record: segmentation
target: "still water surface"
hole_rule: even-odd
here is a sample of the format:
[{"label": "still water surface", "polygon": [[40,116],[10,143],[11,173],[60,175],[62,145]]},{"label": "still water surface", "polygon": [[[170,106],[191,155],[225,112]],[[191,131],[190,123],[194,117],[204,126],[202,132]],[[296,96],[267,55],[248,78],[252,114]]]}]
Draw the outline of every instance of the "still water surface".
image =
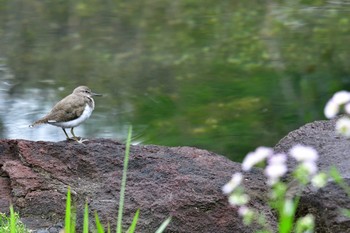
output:
[{"label": "still water surface", "polygon": [[35,120],[46,114],[56,102],[72,92],[78,85],[87,85],[95,92],[103,94],[101,98],[95,97],[96,107],[90,119],[74,130],[76,134],[85,138],[109,138],[124,140],[128,126],[133,125],[135,142],[175,146],[194,146],[220,153],[234,160],[239,160],[248,152],[261,145],[272,146],[287,133],[308,122],[323,119],[323,106],[335,91],[350,88],[350,5],[345,2],[295,1],[197,1],[171,1],[123,2],[115,1],[105,5],[99,2],[69,1],[59,1],[54,4],[28,0],[20,4],[16,1],[3,1],[0,5],[0,138],[56,141],[65,140],[65,136],[61,129],[50,125],[44,125],[33,128],[27,127]]},{"label": "still water surface", "polygon": [[[19,93],[8,93],[12,86],[7,82],[2,82],[0,91],[1,101],[0,99],[1,109],[0,113],[2,121],[2,125],[1,138],[19,139],[52,141],[58,141],[65,140],[65,136],[63,132],[60,128],[49,125],[41,125],[33,128],[29,128],[29,125],[49,112],[55,103],[60,100],[61,96],[69,94],[72,90],[66,90],[63,86],[57,89],[51,88],[47,90],[44,90],[36,88],[27,88]],[[92,116],[85,124],[75,128],[75,134],[83,137],[90,138],[99,137],[123,140],[125,136],[125,131],[127,126],[125,121],[125,125],[119,123],[117,117],[113,118],[109,112],[102,112],[103,108],[107,107],[102,98],[95,100],[97,106]],[[119,126],[119,130],[115,127],[111,127],[110,125]],[[63,93],[60,95],[57,93]]]}]

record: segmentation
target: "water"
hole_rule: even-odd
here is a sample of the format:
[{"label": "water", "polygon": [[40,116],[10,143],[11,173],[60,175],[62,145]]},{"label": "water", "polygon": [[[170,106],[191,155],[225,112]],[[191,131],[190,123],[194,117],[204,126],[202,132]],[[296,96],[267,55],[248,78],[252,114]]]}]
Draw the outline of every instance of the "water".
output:
[{"label": "water", "polygon": [[[44,80],[48,84],[48,88],[22,87],[16,83],[15,77],[6,65],[3,59],[0,65],[0,118],[2,119],[1,130],[1,137],[12,139],[22,139],[40,141],[40,140],[51,141],[58,141],[65,140],[65,136],[63,132],[60,128],[49,125],[42,125],[31,128],[28,126],[38,119],[45,115],[51,110],[55,103],[59,101],[64,96],[70,94],[73,90],[66,90],[64,86],[54,87],[54,80]],[[113,110],[108,111],[109,116],[108,124],[106,121],[105,113],[101,113],[104,108],[108,108],[107,104],[104,104],[109,98],[108,92],[103,98],[96,98],[97,108],[92,117],[87,121],[85,126],[75,128],[75,134],[85,137],[97,137],[118,139],[123,141],[127,125],[120,126],[117,117],[111,118]]]},{"label": "water", "polygon": [[60,128],[48,125],[29,128],[30,124],[47,113],[54,104],[80,85],[87,85],[95,92],[104,94],[102,98],[95,97],[96,107],[90,119],[75,129],[76,134],[85,138],[95,138],[99,137],[125,140],[128,125],[132,124],[134,129],[134,142],[172,146],[194,146],[223,154],[231,159],[238,160],[259,145],[272,146],[287,133],[310,121],[324,119],[323,106],[335,91],[350,88],[350,13],[350,5],[345,2],[293,1],[276,2],[272,1],[219,1],[169,1],[127,2],[115,1],[107,3],[61,1],[54,3],[27,1],[2,1],[0,6],[0,138],[58,141],[66,139]]},{"label": "water", "polygon": [[[28,88],[23,93],[13,94],[9,94],[5,88],[1,88],[1,118],[3,122],[2,130],[2,134],[5,138],[14,139],[23,139],[39,141],[41,140],[50,141],[58,141],[65,140],[65,136],[63,132],[60,128],[49,125],[41,125],[33,128],[29,128],[29,125],[49,112],[53,106],[60,98],[57,94],[57,92],[63,92],[69,94],[69,91],[60,89],[56,90],[52,89],[46,90],[42,90],[34,88]],[[91,118],[85,123],[86,125],[75,128],[75,134],[84,137],[96,137],[120,139],[121,141],[124,137],[125,129],[114,131],[115,128],[104,125],[103,114],[96,110]],[[4,82],[1,84],[4,86],[9,85]],[[117,124],[113,121],[109,121],[113,124]],[[103,106],[103,101],[101,100],[102,104],[98,104]],[[99,125],[99,127],[94,127],[94,125]],[[97,104],[100,100],[96,100]]]}]

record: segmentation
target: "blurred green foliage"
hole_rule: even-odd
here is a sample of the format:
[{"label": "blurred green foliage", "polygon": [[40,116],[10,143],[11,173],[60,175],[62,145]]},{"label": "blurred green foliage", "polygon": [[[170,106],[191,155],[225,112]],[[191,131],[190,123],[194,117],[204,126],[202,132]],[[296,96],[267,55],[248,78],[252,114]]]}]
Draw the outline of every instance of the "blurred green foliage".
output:
[{"label": "blurred green foliage", "polygon": [[[5,213],[1,213],[0,211],[0,232],[3,233],[8,233],[12,232],[19,233],[30,233],[30,232],[26,227],[20,220],[18,213],[13,213],[13,215],[7,216]],[[11,221],[12,223],[14,225],[11,225]]]},{"label": "blurred green foliage", "polygon": [[135,127],[135,131],[141,134],[145,143],[154,143],[172,146],[189,145],[207,149],[224,154],[232,159],[239,160],[249,151],[260,145],[272,146],[288,132],[310,121],[323,118],[322,110],[326,100],[337,90],[350,87],[350,22],[349,5],[344,1],[336,2],[317,0],[260,1],[256,0],[242,1],[223,0],[219,1],[168,0],[128,1],[117,0],[111,1],[83,0],[67,1],[0,0],[0,56],[6,57],[8,65],[21,85],[45,85],[44,79],[54,80],[57,85],[72,86],[83,83],[114,96],[106,104],[112,108],[122,107],[126,103],[131,106],[132,112],[127,118]]}]

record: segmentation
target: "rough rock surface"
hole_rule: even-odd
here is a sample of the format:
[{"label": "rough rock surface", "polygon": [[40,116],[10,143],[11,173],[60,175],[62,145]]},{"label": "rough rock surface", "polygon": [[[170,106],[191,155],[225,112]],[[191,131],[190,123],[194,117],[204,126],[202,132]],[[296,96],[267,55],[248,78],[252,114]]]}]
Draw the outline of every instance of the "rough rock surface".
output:
[{"label": "rough rock surface", "polygon": [[[69,185],[72,189],[74,201],[77,205],[78,225],[81,224],[84,202],[88,202],[90,210],[90,219],[93,219],[93,214],[96,210],[103,223],[110,222],[113,227],[116,221],[125,146],[113,140],[97,139],[80,144],[70,141],[56,142],[36,142],[21,140],[0,140],[0,212],[8,212],[9,202],[13,203],[25,223],[32,229],[44,229],[37,232],[57,233],[62,226],[64,215],[66,190]],[[132,146],[130,156],[124,214],[124,223],[126,228],[130,223],[133,215],[139,207],[141,211],[137,232],[153,232],[169,216],[173,216],[172,221],[165,232],[254,232],[258,226],[245,227],[242,223],[236,209],[228,205],[226,196],[221,193],[221,188],[230,178],[233,173],[240,170],[240,165],[221,156],[207,151],[189,147]],[[293,145],[302,144],[314,147],[321,154],[318,163],[320,170],[327,171],[333,165],[337,167],[345,181],[350,185],[350,140],[337,135],[334,131],[335,120],[310,123],[290,133],[275,146],[276,152],[288,152]],[[350,233],[350,220],[340,214],[340,208],[350,208],[350,197],[337,185],[331,182],[324,188],[317,190],[310,187],[303,193],[297,215],[304,216],[307,212],[316,215],[316,233]],[[264,178],[260,170],[256,169],[246,174],[245,185],[251,198],[250,205],[267,214],[269,224],[275,229],[276,225],[276,218],[266,204],[266,187]],[[289,169],[293,168],[296,163],[289,163]]]},{"label": "rough rock surface", "polygon": [[[85,200],[89,203],[90,220],[96,210],[103,223],[110,222],[113,227],[116,222],[125,145],[112,140],[96,139],[80,144],[71,141],[53,142],[37,142],[21,140],[0,140],[0,211],[7,212],[11,201],[25,223],[32,229],[56,229],[64,219],[65,201],[67,186],[71,187],[74,201],[77,205],[78,223],[80,227]],[[243,225],[236,209],[228,205],[227,198],[221,192],[221,188],[231,177],[232,173],[240,169],[240,164],[232,162],[222,156],[203,150],[188,147],[132,146],[130,155],[123,223],[128,227],[136,210],[140,208],[140,217],[137,228],[137,232],[153,232],[168,216],[172,216],[172,221],[165,232],[221,232],[253,232],[257,229],[256,225],[249,227]],[[275,227],[275,217],[266,205],[264,193],[266,193],[263,175],[259,170],[255,170],[247,175],[245,182],[252,198],[251,205],[266,213],[268,223]],[[51,232],[47,230],[42,232]]]},{"label": "rough rock surface", "polygon": [[[328,121],[318,121],[307,124],[296,130],[291,132],[285,137],[275,146],[275,150],[279,152],[288,152],[291,147],[297,144],[301,144],[311,146],[317,150],[320,156],[318,164],[320,170],[327,172],[331,166],[335,166],[341,174],[345,181],[350,185],[350,140],[339,135],[334,131],[336,119]],[[316,233],[336,233],[341,232],[343,233],[350,232],[350,219],[343,216],[340,212],[340,208],[345,208],[350,209],[350,197],[337,185],[331,182],[326,187],[319,190],[315,190],[310,187],[304,192],[300,202],[300,207],[297,215],[303,216],[307,213],[312,213],[316,218]],[[291,170],[296,164],[292,163],[288,165]]]}]

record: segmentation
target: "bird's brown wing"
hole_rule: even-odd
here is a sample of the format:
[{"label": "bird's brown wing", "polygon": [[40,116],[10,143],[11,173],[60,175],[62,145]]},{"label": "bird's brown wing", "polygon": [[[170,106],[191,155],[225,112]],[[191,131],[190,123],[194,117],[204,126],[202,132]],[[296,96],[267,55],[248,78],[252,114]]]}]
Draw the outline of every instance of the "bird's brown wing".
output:
[{"label": "bird's brown wing", "polygon": [[79,117],[83,112],[85,108],[85,103],[83,98],[71,94],[66,97],[57,103],[53,108],[43,119],[47,122],[65,122],[73,120]]}]

